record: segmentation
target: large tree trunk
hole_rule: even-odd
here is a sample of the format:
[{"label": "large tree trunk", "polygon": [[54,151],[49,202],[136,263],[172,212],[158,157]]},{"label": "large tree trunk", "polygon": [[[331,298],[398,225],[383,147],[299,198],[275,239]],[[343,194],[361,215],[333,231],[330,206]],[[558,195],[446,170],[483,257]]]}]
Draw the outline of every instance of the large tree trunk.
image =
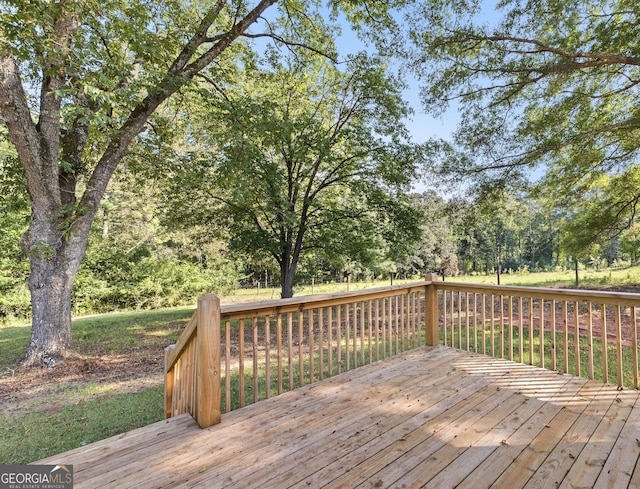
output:
[{"label": "large tree trunk", "polygon": [[55,263],[49,263],[45,258],[31,259],[31,276],[29,282],[33,315],[32,322],[31,338],[25,358],[25,364],[36,365],[45,364],[50,367],[54,366],[55,359],[66,356],[72,350],[71,327],[71,296],[74,279],[76,274],[64,269]]},{"label": "large tree trunk", "polygon": [[75,279],[86,250],[88,234],[88,224],[77,229],[75,234],[65,236],[63,228],[56,216],[60,214],[53,209],[43,210],[34,208],[29,229],[21,239],[21,244],[25,253],[29,255],[31,272],[29,281],[32,309],[32,326],[30,343],[24,361],[28,365],[46,365],[53,368],[56,360],[69,355],[72,351],[71,322],[71,296]]},{"label": "large tree trunk", "polygon": [[295,274],[295,265],[292,265],[284,261],[281,267],[281,298],[289,298],[293,297],[293,290]]}]

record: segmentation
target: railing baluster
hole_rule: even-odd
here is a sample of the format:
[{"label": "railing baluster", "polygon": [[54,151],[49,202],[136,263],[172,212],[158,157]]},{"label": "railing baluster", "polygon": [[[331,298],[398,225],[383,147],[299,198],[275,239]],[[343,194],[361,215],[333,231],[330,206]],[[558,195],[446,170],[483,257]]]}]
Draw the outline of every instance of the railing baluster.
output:
[{"label": "railing baluster", "polygon": [[505,346],[504,335],[504,296],[500,294],[499,311],[498,310],[499,318],[499,328],[500,326],[499,335],[499,340],[500,358],[505,358],[504,351]]},{"label": "railing baluster", "polygon": [[399,352],[403,352],[407,349],[406,344],[405,331],[406,327],[405,322],[405,299],[404,295],[398,295],[398,301],[397,299],[398,308],[396,312],[397,316],[398,325],[399,343]]},{"label": "railing baluster", "polygon": [[225,402],[226,412],[231,411],[231,378],[230,367],[231,357],[230,353],[231,341],[231,322],[227,320],[225,323]]},{"label": "railing baluster", "polygon": [[288,311],[287,316],[287,344],[288,378],[288,383],[290,391],[294,389],[293,357],[293,313]]},{"label": "railing baluster", "polygon": [[324,317],[323,319],[325,308],[317,308],[318,326],[319,330],[318,334],[319,342],[318,340],[319,362],[319,380],[324,380]]},{"label": "railing baluster", "polygon": [[637,389],[639,388],[639,376],[638,353],[637,323],[636,307],[632,305],[631,310],[631,340],[632,354],[633,370],[634,388]]},{"label": "railing baluster", "polygon": [[482,330],[482,353],[486,355],[486,295],[488,294],[482,293],[482,308],[481,312],[482,316],[482,322],[481,326]]},{"label": "railing baluster", "polygon": [[278,312],[277,317],[277,353],[278,383],[278,394],[283,394],[283,354],[282,321],[282,314]]},{"label": "railing baluster", "polygon": [[381,299],[382,304],[381,321],[381,327],[382,355],[382,359],[385,359],[387,355],[386,352],[387,347],[386,346],[387,339],[386,326],[386,298]]},{"label": "railing baluster", "polygon": [[450,318],[450,332],[451,336],[450,341],[451,347],[455,347],[456,342],[455,341],[455,318],[454,314],[455,308],[455,300],[454,296],[455,292],[451,290],[450,313],[451,317]]},{"label": "railing baluster", "polygon": [[622,346],[622,337],[621,318],[621,314],[620,305],[616,304],[614,307],[615,312],[616,328],[616,342],[617,364],[617,372],[618,386],[622,388],[624,384],[623,377],[623,369]]},{"label": "railing baluster", "polygon": [[593,317],[592,319],[593,311],[592,304],[589,300],[586,304],[587,312],[587,343],[588,365],[588,373],[589,379],[594,380],[594,369],[593,346]]},{"label": "railing baluster", "polygon": [[394,353],[393,330],[393,317],[392,312],[393,298],[391,297],[388,298],[387,322],[388,328],[387,327],[388,335],[388,355],[392,357]]},{"label": "railing baluster", "polygon": [[518,317],[519,347],[519,362],[524,364],[524,311],[523,309],[524,305],[522,296],[520,296],[518,303]]},{"label": "railing baluster", "polygon": [[361,366],[365,364],[365,334],[365,302],[361,300],[360,305],[360,330],[361,362]]},{"label": "railing baluster", "polygon": [[259,397],[258,382],[258,319],[256,315],[252,319],[252,335],[253,357],[253,402],[257,402]]},{"label": "railing baluster", "polygon": [[367,305],[368,315],[368,353],[369,363],[373,363],[372,350],[373,333],[372,328],[372,321],[373,317],[372,312],[373,300],[369,300]]},{"label": "railing baluster", "polygon": [[479,295],[474,292],[473,297],[473,350],[474,352],[478,352],[477,341],[477,323],[478,319],[477,302],[477,296]]},{"label": "railing baluster", "polygon": [[603,377],[604,382],[607,383],[609,382],[608,355],[608,341],[607,324],[607,320],[606,305],[602,303],[601,307],[602,325],[602,335],[601,339],[602,351]]},{"label": "railing baluster", "polygon": [[406,327],[406,349],[412,349],[417,347],[415,336],[415,325],[413,315],[412,317],[413,308],[415,301],[415,296],[416,294],[409,291],[406,296],[406,306],[404,312],[404,320]]},{"label": "railing baluster", "polygon": [[374,313],[375,321],[375,335],[376,347],[375,356],[377,362],[380,358],[380,336],[379,313],[379,299],[375,299],[375,309]]},{"label": "railing baluster", "polygon": [[270,316],[264,316],[265,326],[265,377],[266,393],[265,395],[266,399],[270,399],[271,387],[271,351],[270,346],[271,342],[270,333]]},{"label": "railing baluster", "polygon": [[337,361],[338,373],[342,373],[342,314],[341,312],[342,308],[341,304],[336,307],[337,319],[336,317],[337,323],[337,330],[336,334],[337,338]]},{"label": "railing baluster", "polygon": [[298,344],[298,361],[299,373],[298,377],[299,383],[299,387],[305,386],[304,377],[304,355],[303,351],[304,335],[304,319],[303,312],[299,310],[298,315]]},{"label": "railing baluster", "polygon": [[312,383],[315,381],[315,370],[314,372],[315,363],[314,334],[315,336],[314,327],[314,310],[310,309],[308,312],[308,319],[309,351],[309,382]]},{"label": "railing baluster", "polygon": [[544,308],[545,302],[543,298],[538,299],[539,309],[539,358],[539,366],[544,369],[545,363],[545,329]]},{"label": "railing baluster", "polygon": [[358,364],[357,359],[358,355],[357,342],[358,318],[358,306],[355,302],[352,306],[352,316],[351,331],[352,335],[351,339],[352,345],[352,355],[353,363],[352,368],[357,368]]},{"label": "railing baluster", "polygon": [[332,377],[333,373],[333,316],[332,318],[333,312],[333,306],[329,306],[328,311],[328,377]]},{"label": "railing baluster", "polygon": [[557,365],[556,328],[556,300],[552,300],[551,303],[551,370],[557,370]]},{"label": "railing baluster", "polygon": [[465,340],[466,350],[469,351],[470,349],[470,313],[469,315],[470,302],[469,293],[465,291]]},{"label": "railing baluster", "polygon": [[442,291],[443,310],[442,315],[442,328],[443,344],[448,347],[448,339],[447,316],[447,291],[446,289]]},{"label": "railing baluster", "polygon": [[529,365],[534,365],[534,339],[533,308],[534,304],[533,301],[533,297],[530,297],[528,303],[528,338],[529,342],[528,346],[529,354]]},{"label": "railing baluster", "polygon": [[568,351],[569,353],[568,342],[568,322],[567,301],[563,299],[562,304],[562,309],[563,331],[563,363],[564,373],[568,373],[569,358]]},{"label": "railing baluster", "polygon": [[461,312],[462,296],[461,298],[462,292],[458,292],[457,297],[457,341],[458,349],[462,349],[462,316]]},{"label": "railing baluster", "polygon": [[495,358],[495,296],[492,292],[490,295],[490,313],[491,317],[490,326],[491,330],[490,331],[490,339],[491,343],[490,348],[491,356]]},{"label": "railing baluster", "polygon": [[513,346],[514,348],[513,341],[514,328],[513,317],[513,296],[508,296],[508,307],[509,321],[508,325],[509,329],[508,328],[509,340],[509,360],[513,361]]},{"label": "railing baluster", "polygon": [[[427,340],[427,334],[428,334],[426,330],[427,326],[427,303],[426,290],[416,293],[416,304],[415,308],[416,314],[415,326],[417,338],[417,346],[422,346],[422,333],[421,335],[422,326],[424,323],[425,331],[425,339],[424,343],[426,346]],[[434,306],[437,308],[437,289],[436,292],[436,300]],[[424,298],[424,306],[421,298],[422,295]],[[438,338],[438,335],[436,335],[436,342]],[[437,310],[436,311],[436,318],[437,316]]]},{"label": "railing baluster", "polygon": [[239,320],[238,332],[239,356],[239,397],[240,407],[245,407],[245,367],[244,362],[245,358],[244,331],[244,318]]},{"label": "railing baluster", "polygon": [[574,301],[574,343],[575,375],[580,376],[581,371],[580,346],[579,321],[579,305],[578,301]]},{"label": "railing baluster", "polygon": [[350,327],[351,321],[350,308],[350,304],[345,304],[345,349],[346,371],[350,370]]}]

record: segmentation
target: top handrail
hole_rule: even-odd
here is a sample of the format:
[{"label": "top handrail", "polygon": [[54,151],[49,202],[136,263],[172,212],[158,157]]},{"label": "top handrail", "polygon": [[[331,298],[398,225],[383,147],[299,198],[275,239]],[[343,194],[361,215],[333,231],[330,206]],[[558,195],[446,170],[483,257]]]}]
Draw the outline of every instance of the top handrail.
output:
[{"label": "top handrail", "polygon": [[369,300],[387,296],[395,292],[402,293],[423,290],[425,286],[430,285],[432,281],[420,281],[411,283],[352,291],[313,295],[267,301],[226,305],[221,307],[221,319],[226,320],[290,312],[301,311],[331,305],[339,305],[352,302],[356,300]]},{"label": "top handrail", "polygon": [[497,290],[503,295],[511,295],[549,299],[555,299],[560,298],[564,300],[592,302],[605,302],[609,304],[628,305],[640,306],[640,294],[625,292],[617,292],[601,291],[585,289],[566,289],[538,287],[496,285],[478,284],[458,282],[436,282],[435,285],[440,291],[441,289],[464,291],[469,290],[478,293],[491,293],[495,294]]}]

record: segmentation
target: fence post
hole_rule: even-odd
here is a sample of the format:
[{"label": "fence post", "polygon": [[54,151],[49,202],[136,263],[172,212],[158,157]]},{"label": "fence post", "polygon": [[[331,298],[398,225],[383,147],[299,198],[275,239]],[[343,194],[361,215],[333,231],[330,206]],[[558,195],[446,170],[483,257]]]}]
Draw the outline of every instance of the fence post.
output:
[{"label": "fence post", "polygon": [[220,375],[221,367],[220,344],[220,300],[215,295],[209,294],[198,298],[197,311],[196,364],[196,397],[195,418],[202,429],[221,422],[221,392]]},{"label": "fence post", "polygon": [[427,346],[435,346],[439,344],[438,306],[438,293],[437,286],[434,284],[439,280],[437,274],[427,274],[425,280],[430,283],[427,284],[425,290],[425,326],[426,330],[425,335],[425,342]]}]

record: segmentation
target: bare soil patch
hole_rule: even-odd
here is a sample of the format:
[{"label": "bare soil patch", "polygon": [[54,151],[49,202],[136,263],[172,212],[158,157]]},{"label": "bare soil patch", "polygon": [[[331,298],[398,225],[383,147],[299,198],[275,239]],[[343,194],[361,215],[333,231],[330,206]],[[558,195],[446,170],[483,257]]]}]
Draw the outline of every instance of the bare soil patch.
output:
[{"label": "bare soil patch", "polygon": [[122,354],[111,354],[103,351],[91,356],[76,355],[58,362],[53,369],[48,367],[8,369],[0,374],[0,412],[14,416],[20,416],[35,410],[42,412],[58,410],[61,406],[75,403],[85,399],[90,389],[100,393],[90,395],[95,397],[117,393],[136,392],[140,390],[157,386],[163,384],[164,349],[155,346],[132,349],[130,353]]}]

